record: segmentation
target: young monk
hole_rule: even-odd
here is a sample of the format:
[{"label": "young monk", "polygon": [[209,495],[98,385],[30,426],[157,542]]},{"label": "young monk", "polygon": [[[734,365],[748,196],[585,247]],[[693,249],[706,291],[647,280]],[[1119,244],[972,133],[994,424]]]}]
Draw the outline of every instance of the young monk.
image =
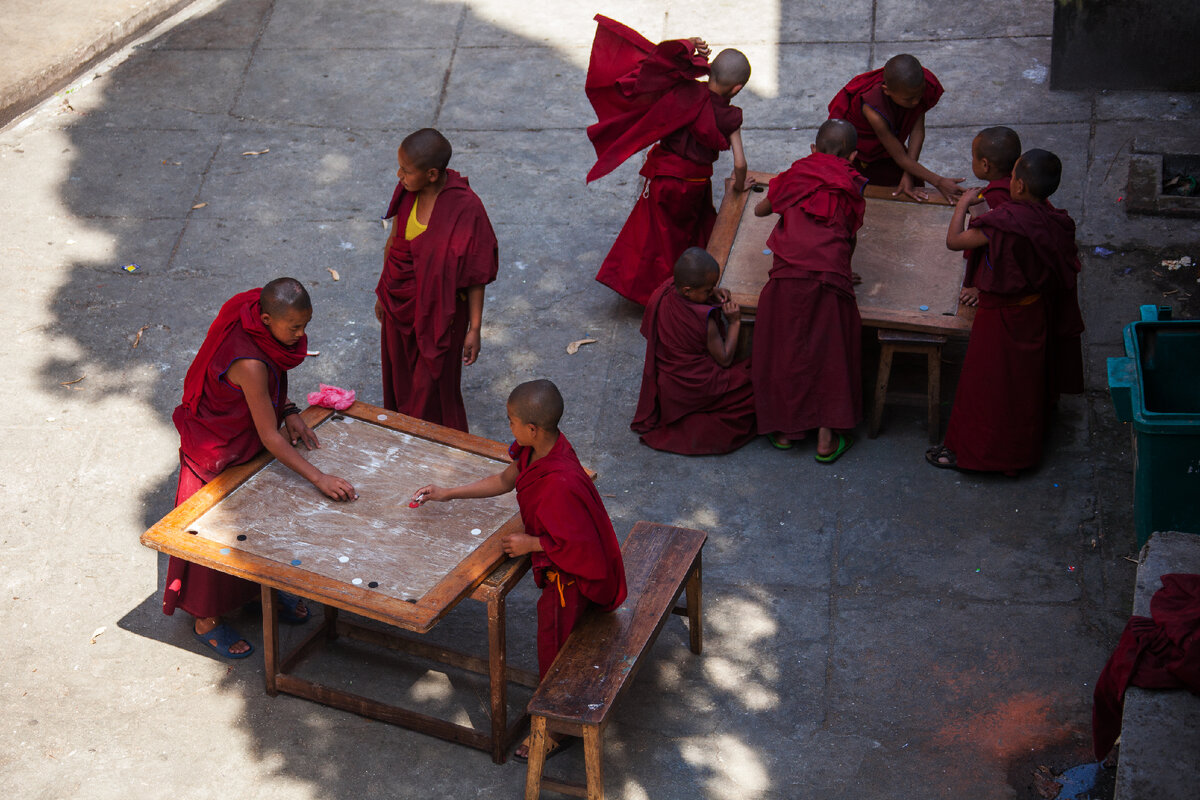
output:
[{"label": "young monk", "polygon": [[928,192],[916,190],[927,182],[948,200],[953,201],[961,191],[958,185],[964,179],[943,177],[919,163],[925,135],[925,115],[938,101],[944,90],[933,73],[923,67],[915,57],[902,53],[889,59],[883,68],[855,76],[833,99],[828,106],[830,118],[844,118],[854,124],[858,137],[856,166],[871,184],[897,187],[894,196],[907,196],[919,201],[928,199]]},{"label": "young monk", "polygon": [[[986,202],[989,211],[1011,200],[1010,185],[1012,169],[1021,153],[1021,146],[1018,134],[1009,127],[995,126],[982,130],[974,139],[972,145],[972,171],[977,179],[988,181],[987,185],[976,192],[977,201]],[[961,304],[974,307],[978,305],[978,290],[974,284],[974,271],[980,260],[971,261],[969,250],[964,252],[964,257],[968,262],[959,299]]]},{"label": "young monk", "polygon": [[972,248],[979,302],[944,444],[927,450],[925,459],[935,467],[1001,472],[1011,475],[1040,462],[1047,416],[1061,392],[1079,393],[1083,388],[1080,340],[1083,324],[1077,300],[1076,281],[1080,267],[1074,238],[1075,224],[1067,213],[1047,203],[1061,180],[1061,162],[1052,152],[1036,149],[1025,152],[1014,166],[1010,188],[1012,201],[965,224],[966,212],[976,192],[966,192],[956,205],[947,236],[947,246],[954,251]]},{"label": "young monk", "polygon": [[485,285],[495,280],[498,269],[498,243],[480,198],[472,191],[465,176],[448,168],[453,149],[442,133],[427,127],[405,137],[398,151],[398,183],[385,216],[392,220],[381,277],[376,288],[375,315],[382,325],[381,346],[384,406],[408,415],[464,431],[469,429],[460,385],[462,366],[475,363],[481,349],[481,328]]},{"label": "young monk", "polygon": [[[525,532],[507,535],[503,540],[504,551],[512,557],[531,552],[535,583],[543,591],[537,605],[537,641],[539,676],[544,677],[565,641],[588,607],[595,605],[605,612],[615,610],[626,598],[625,574],[619,545],[602,500],[566,438],[558,429],[564,403],[556,386],[546,379],[519,384],[508,397],[507,414],[514,441],[509,451],[513,462],[501,472],[467,485],[450,488],[427,485],[414,492],[413,503],[496,496],[515,489]],[[516,756],[524,760],[528,753],[528,740],[517,749]],[[558,742],[551,744],[551,754],[562,746]]]},{"label": "young monk", "polygon": [[[287,371],[303,362],[307,352],[305,329],[312,316],[311,300],[303,285],[291,278],[278,278],[264,287],[237,294],[223,305],[186,374],[182,401],[172,415],[180,437],[180,473],[175,501],[177,507],[226,468],[249,461],[265,448],[279,461],[299,474],[332,500],[351,500],[357,496],[353,487],[342,478],[323,473],[301,456],[294,446],[319,447],[318,439],[288,399]],[[194,631],[197,638],[224,658],[245,658],[253,650],[248,643],[220,618],[260,595],[256,584],[173,557],[169,562],[162,610],[171,616],[178,607],[195,617]],[[298,598],[282,594],[281,621],[299,624],[308,618],[308,610]]]},{"label": "young monk", "polygon": [[[711,184],[713,165],[721,151],[733,149],[733,191],[745,190],[747,168],[741,137],[742,110],[730,103],[750,78],[750,63],[740,51],[725,49],[708,65],[709,48],[701,38],[665,41],[656,46],[637,32],[599,14],[585,89],[599,120],[587,129],[598,158],[586,177],[589,182],[606,175],[638,151],[653,144],[640,173],[644,178],[642,190],[630,215],[595,278],[631,301],[644,305],[656,288],[671,276],[674,262],[687,247],[706,245],[715,220]],[[696,80],[708,74],[708,81]]]},{"label": "young monk", "polygon": [[740,326],[740,308],[726,289],[715,289],[720,267],[712,256],[699,247],[690,247],[675,262],[673,279],[664,282],[649,299],[640,329],[647,343],[639,401],[631,429],[640,434],[641,441],[654,449],[690,455],[728,453],[742,446],[756,435],[754,401],[748,360],[734,364]]},{"label": "young monk", "polygon": [[767,242],[774,261],[760,299],[755,324],[752,364],[759,432],[766,434],[777,449],[788,449],[810,429],[818,429],[816,461],[834,463],[854,442],[848,432],[862,420],[861,361],[861,321],[852,284],[851,259],[866,205],[862,193],[866,181],[854,168],[856,133],[853,124],[836,118],[821,125],[810,154],[770,181],[767,196],[754,207],[756,216],[781,215]]}]

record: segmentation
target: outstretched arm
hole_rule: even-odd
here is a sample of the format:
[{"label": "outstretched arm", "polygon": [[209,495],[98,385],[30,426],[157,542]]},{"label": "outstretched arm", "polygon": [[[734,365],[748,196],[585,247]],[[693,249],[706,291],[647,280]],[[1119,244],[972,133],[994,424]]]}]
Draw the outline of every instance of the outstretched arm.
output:
[{"label": "outstretched arm", "polygon": [[426,485],[415,491],[411,501],[420,505],[428,501],[443,502],[458,499],[493,497],[512,491],[515,487],[517,468],[515,462],[510,464],[500,473],[494,474],[469,484],[446,488],[433,485]]},{"label": "outstretched arm", "polygon": [[275,413],[268,392],[268,375],[266,366],[263,362],[252,359],[239,359],[233,363],[226,374],[228,381],[241,389],[249,408],[256,431],[265,448],[279,461],[310,482],[324,494],[334,500],[351,500],[358,497],[354,487],[344,479],[324,473],[302,457],[289,440],[282,435],[277,425]]},{"label": "outstretched arm", "polygon": [[734,162],[734,167],[732,175],[734,192],[742,192],[747,189],[746,178],[748,166],[744,153],[740,128],[730,135],[729,139]]},{"label": "outstretched arm", "polygon": [[[933,186],[950,201],[954,200],[962,190],[957,185],[964,179],[943,177],[921,165],[917,159],[923,146],[924,132],[924,114],[920,117],[910,135],[908,147],[893,135],[885,119],[874,109],[864,104],[863,112],[874,133],[889,155],[906,174],[924,180]],[[928,198],[912,191],[911,179],[902,182],[896,194],[908,196],[916,200],[923,200]]]}]

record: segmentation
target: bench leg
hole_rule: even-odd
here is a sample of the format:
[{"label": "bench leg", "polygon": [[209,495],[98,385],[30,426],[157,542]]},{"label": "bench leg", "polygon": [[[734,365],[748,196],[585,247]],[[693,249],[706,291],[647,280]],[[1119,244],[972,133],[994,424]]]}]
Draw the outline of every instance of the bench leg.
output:
[{"label": "bench leg", "polygon": [[[599,725],[589,725],[584,728],[583,737],[586,774],[586,800],[604,800],[605,795],[603,779],[601,732]],[[530,799],[527,790],[527,800]],[[530,763],[532,769],[532,757]]]},{"label": "bench leg", "polygon": [[547,747],[546,718],[541,716],[532,716],[525,794],[525,800],[539,800],[541,788],[541,783]]},{"label": "bench leg", "polygon": [[689,645],[692,652],[700,655],[702,648],[702,571],[700,554],[698,554],[691,574],[686,585],[686,597],[689,633]]},{"label": "bench leg", "polygon": [[929,440],[931,444],[937,444],[940,440],[940,380],[941,348],[937,347],[930,350],[927,356],[928,398],[928,416]]},{"label": "bench leg", "polygon": [[868,437],[872,439],[877,438],[881,425],[883,410],[886,398],[893,358],[893,347],[887,343],[880,348],[879,364],[875,389],[874,400],[868,427]]}]

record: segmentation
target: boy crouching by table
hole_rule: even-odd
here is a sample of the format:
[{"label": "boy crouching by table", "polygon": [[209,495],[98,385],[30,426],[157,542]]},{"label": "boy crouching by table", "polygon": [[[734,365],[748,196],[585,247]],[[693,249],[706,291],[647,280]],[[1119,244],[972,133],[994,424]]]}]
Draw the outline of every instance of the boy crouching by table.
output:
[{"label": "boy crouching by table", "polygon": [[[507,415],[514,440],[509,452],[513,462],[503,471],[470,484],[449,488],[426,485],[412,495],[415,503],[498,496],[515,489],[525,532],[506,535],[502,544],[509,557],[531,553],[535,583],[543,591],[537,605],[537,640],[539,677],[544,677],[569,635],[589,607],[595,605],[608,612],[616,609],[626,598],[624,566],[615,532],[599,494],[566,437],[557,428],[563,412],[563,399],[557,387],[549,380],[536,380],[517,385],[507,400]],[[528,738],[514,753],[518,760],[528,758]],[[563,747],[564,742],[551,742],[548,755]]]}]

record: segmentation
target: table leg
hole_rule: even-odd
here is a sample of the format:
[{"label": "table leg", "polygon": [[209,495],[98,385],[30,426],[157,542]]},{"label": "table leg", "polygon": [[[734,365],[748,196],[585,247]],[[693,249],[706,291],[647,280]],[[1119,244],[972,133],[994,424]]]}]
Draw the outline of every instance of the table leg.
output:
[{"label": "table leg", "polygon": [[338,638],[337,625],[339,609],[335,606],[326,603],[323,607],[323,616],[324,620],[326,637],[327,641],[334,641]]},{"label": "table leg", "polygon": [[491,718],[492,757],[495,764],[504,763],[506,757],[508,724],[507,690],[506,637],[506,599],[502,594],[487,599],[488,629],[489,671]]},{"label": "table leg", "polygon": [[262,584],[261,590],[263,617],[263,642],[266,691],[269,696],[276,696],[278,692],[277,685],[279,653],[278,618],[276,611],[277,595],[276,589]]},{"label": "table leg", "polygon": [[600,725],[587,725],[583,731],[583,737],[586,775],[586,800],[604,800],[605,796],[603,773],[601,733]]},{"label": "table leg", "polygon": [[689,645],[693,653],[700,654],[702,649],[702,568],[701,555],[697,553],[693,571],[686,584],[686,598],[689,628]]}]

